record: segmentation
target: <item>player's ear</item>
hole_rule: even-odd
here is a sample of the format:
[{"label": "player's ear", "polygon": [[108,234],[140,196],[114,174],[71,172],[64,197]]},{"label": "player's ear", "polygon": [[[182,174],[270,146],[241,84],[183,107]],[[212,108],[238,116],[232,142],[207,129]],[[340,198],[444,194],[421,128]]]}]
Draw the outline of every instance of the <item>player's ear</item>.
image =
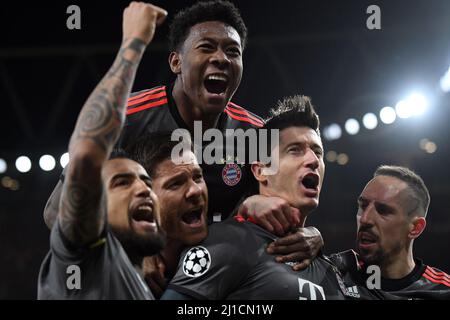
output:
[{"label": "player's ear", "polygon": [[174,74],[178,74],[181,73],[181,57],[180,53],[174,51],[170,53],[169,58],[169,64],[171,69]]},{"label": "player's ear", "polygon": [[409,234],[408,235],[410,239],[415,239],[419,237],[420,235],[424,230],[426,226],[426,220],[424,217],[416,216],[411,219],[410,226]]},{"label": "player's ear", "polygon": [[265,165],[260,162],[254,161],[251,165],[251,170],[256,180],[261,183],[265,183],[267,181],[267,177],[264,173],[264,171]]}]

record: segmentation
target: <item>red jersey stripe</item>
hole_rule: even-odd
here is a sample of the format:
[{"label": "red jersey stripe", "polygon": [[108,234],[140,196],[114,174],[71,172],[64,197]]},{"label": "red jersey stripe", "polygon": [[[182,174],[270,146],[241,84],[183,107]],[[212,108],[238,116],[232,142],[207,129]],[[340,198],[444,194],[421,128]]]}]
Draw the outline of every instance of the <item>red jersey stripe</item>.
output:
[{"label": "red jersey stripe", "polygon": [[237,120],[250,123],[258,127],[262,127],[264,125],[260,124],[262,123],[256,122],[248,118],[241,117],[233,114],[228,110],[226,108],[224,111],[232,118]]},{"label": "red jersey stripe", "polygon": [[424,272],[422,275],[422,276],[435,283],[445,283],[445,284],[450,286],[450,281],[449,281],[444,278],[437,278],[427,272]]},{"label": "red jersey stripe", "polygon": [[234,108],[242,111],[247,112],[248,115],[261,122],[264,124],[264,120],[261,119],[257,117],[253,117],[247,110],[236,104],[230,101],[227,106],[229,107],[233,107]]},{"label": "red jersey stripe", "polygon": [[165,104],[167,104],[167,98],[164,98],[164,99],[153,102],[139,106],[139,107],[132,108],[127,110],[127,115],[130,115],[143,110],[154,107],[159,106]]},{"label": "red jersey stripe", "polygon": [[444,272],[440,272],[435,270],[432,268],[428,266],[427,266],[426,270],[427,270],[433,274],[437,275],[438,276],[444,276],[450,279],[450,276]]},{"label": "red jersey stripe", "polygon": [[255,220],[252,218],[251,217],[245,218],[241,215],[237,215],[233,218],[235,218],[235,220],[242,223],[243,222],[248,221],[253,223],[256,224],[256,220]]},{"label": "red jersey stripe", "polygon": [[264,125],[263,121],[253,116],[246,111],[245,110],[241,110],[235,109],[229,106],[227,106],[226,109],[234,113],[235,113],[247,116],[250,119],[257,122],[261,123],[261,127],[262,126]]},{"label": "red jersey stripe", "polygon": [[422,276],[427,279],[434,283],[442,284],[448,287],[450,287],[450,282],[443,280],[438,280],[431,277],[428,274],[424,273],[423,272]]},{"label": "red jersey stripe", "polygon": [[161,86],[163,87],[158,87],[149,91],[146,91],[129,98],[128,102],[130,102],[137,99],[142,97],[148,94],[152,94],[161,91],[165,91],[166,86]]},{"label": "red jersey stripe", "polygon": [[428,273],[426,272],[425,272],[421,275],[425,278],[426,278],[432,282],[436,283],[445,284],[445,285],[450,287],[450,281],[446,280],[442,278],[443,279],[437,279]]},{"label": "red jersey stripe", "polygon": [[166,96],[166,92],[164,91],[157,93],[142,97],[142,98],[131,101],[128,102],[128,107],[131,107],[142,102],[143,102],[156,99],[159,98],[164,97]]},{"label": "red jersey stripe", "polygon": [[442,275],[438,276],[434,274],[427,270],[425,270],[425,272],[423,273],[425,273],[431,277],[432,277],[437,280],[444,280],[450,282],[450,279],[449,279]]},{"label": "red jersey stripe", "polygon": [[229,104],[230,105],[236,108],[240,109],[245,110],[245,109],[238,105],[230,101]]},{"label": "red jersey stripe", "polygon": [[[231,101],[228,103],[228,105],[240,110],[246,111],[248,112],[247,110],[240,106],[236,104]],[[263,120],[261,119],[260,119],[261,121]]]}]

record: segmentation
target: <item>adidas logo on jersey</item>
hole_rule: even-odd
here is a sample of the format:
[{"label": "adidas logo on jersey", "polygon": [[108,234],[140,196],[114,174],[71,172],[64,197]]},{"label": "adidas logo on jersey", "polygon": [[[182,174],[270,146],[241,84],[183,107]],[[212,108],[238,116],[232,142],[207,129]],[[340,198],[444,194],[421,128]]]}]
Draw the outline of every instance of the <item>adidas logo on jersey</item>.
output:
[{"label": "adidas logo on jersey", "polygon": [[361,297],[359,292],[357,286],[353,286],[351,287],[347,287],[347,295],[351,297],[358,298],[360,298]]}]

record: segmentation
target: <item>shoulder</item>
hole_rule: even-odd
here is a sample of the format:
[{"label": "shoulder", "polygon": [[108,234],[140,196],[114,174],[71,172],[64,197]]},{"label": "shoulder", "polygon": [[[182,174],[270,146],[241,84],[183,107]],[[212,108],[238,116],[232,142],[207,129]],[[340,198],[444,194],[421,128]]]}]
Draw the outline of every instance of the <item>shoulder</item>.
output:
[{"label": "shoulder", "polygon": [[166,86],[161,85],[152,88],[133,93],[130,96],[127,103],[127,116],[129,116],[141,112],[141,111],[151,109],[168,104]]},{"label": "shoulder", "polygon": [[422,277],[426,279],[430,282],[437,285],[441,285],[447,287],[447,289],[450,288],[450,276],[446,273],[437,268],[426,265],[425,264],[425,268],[423,274],[422,272]]},{"label": "shoulder", "polygon": [[242,223],[238,221],[233,218],[231,218],[219,223],[215,223],[209,226],[209,230],[207,240],[206,242],[215,241],[220,242],[225,240],[230,244],[241,243],[249,234],[249,227],[250,227],[248,223]]},{"label": "shoulder", "polygon": [[355,270],[359,269],[359,267],[358,256],[356,252],[350,249],[345,251],[340,252],[329,255],[328,258],[341,272],[345,273],[350,270]]},{"label": "shoulder", "polygon": [[178,127],[170,112],[166,86],[161,85],[150,89],[132,93],[127,104],[127,112],[125,124],[118,142],[117,146],[124,148],[134,141],[145,132],[153,132],[170,130]]},{"label": "shoulder", "polygon": [[251,127],[255,127],[260,128],[264,125],[264,121],[261,117],[230,101],[224,110],[224,112],[228,117],[231,121],[240,122],[238,123],[250,125]]},{"label": "shoulder", "polygon": [[[229,279],[228,281],[235,277],[237,272],[247,273],[247,269],[253,265],[255,261],[254,255],[257,250],[245,238],[246,230],[244,224],[230,219],[222,222],[214,224],[209,228],[207,238],[199,244],[186,248],[180,256],[177,281],[183,278],[190,277],[196,278],[207,272],[209,280],[202,279],[198,281],[213,281],[218,274]],[[192,279],[187,282],[197,282]]]}]

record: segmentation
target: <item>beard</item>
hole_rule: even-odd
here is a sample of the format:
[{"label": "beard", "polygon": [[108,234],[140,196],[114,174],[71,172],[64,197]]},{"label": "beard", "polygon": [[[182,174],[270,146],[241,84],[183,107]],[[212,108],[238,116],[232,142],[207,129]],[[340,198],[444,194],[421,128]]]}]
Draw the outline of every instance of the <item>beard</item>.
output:
[{"label": "beard", "polygon": [[383,264],[383,263],[386,259],[386,255],[385,251],[381,248],[379,248],[374,252],[362,249],[359,248],[358,244],[357,242],[355,247],[357,252],[362,260],[367,265],[377,265],[379,266]]},{"label": "beard", "polygon": [[392,262],[392,259],[394,259],[402,249],[402,244],[398,243],[392,248],[388,251],[380,247],[374,251],[365,250],[359,248],[358,244],[357,242],[355,248],[361,259],[366,265],[376,265],[382,267],[387,265]]},{"label": "beard", "polygon": [[131,257],[141,257],[150,256],[155,254],[159,252],[165,245],[166,241],[166,237],[165,237],[158,225],[158,233],[151,233],[143,235],[137,234],[133,229],[126,231],[127,232],[112,229],[113,233],[118,239],[127,254]]}]

